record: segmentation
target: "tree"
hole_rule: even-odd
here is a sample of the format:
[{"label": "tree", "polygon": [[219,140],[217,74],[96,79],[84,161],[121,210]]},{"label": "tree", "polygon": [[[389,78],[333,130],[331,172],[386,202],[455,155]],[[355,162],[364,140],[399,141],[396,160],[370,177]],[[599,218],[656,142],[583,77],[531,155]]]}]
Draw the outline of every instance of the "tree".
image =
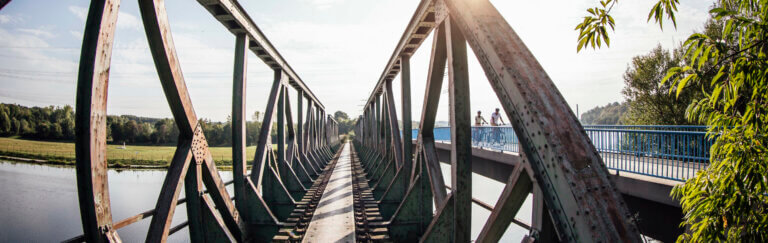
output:
[{"label": "tree", "polygon": [[624,123],[624,117],[626,116],[629,106],[627,102],[614,102],[602,107],[599,106],[587,111],[581,115],[581,122],[584,124],[607,125],[620,125]]},{"label": "tree", "polygon": [[[694,99],[688,107],[686,114],[689,121],[703,122],[708,126],[707,136],[716,141],[710,150],[710,165],[672,191],[672,195],[680,200],[685,216],[683,223],[689,230],[679,237],[678,241],[708,242],[713,241],[746,242],[768,242],[768,183],[765,176],[768,172],[768,76],[767,38],[768,34],[768,4],[764,1],[742,0],[718,0],[709,12],[715,20],[724,23],[719,30],[692,34],[683,44],[684,53],[680,66],[670,68],[661,84],[669,84],[669,92],[679,97],[684,91],[709,84],[712,90],[701,90],[702,97]],[[614,24],[609,14],[611,7],[617,1],[603,0],[598,8],[587,10],[594,16],[588,16],[577,27],[580,31],[577,51],[586,46],[584,42],[594,43],[595,36],[608,39],[604,27],[607,22],[599,19],[610,19],[610,27]],[[675,23],[674,14],[678,0],[660,0],[652,9],[649,15],[662,26],[662,21],[665,16]]]},{"label": "tree", "polygon": [[51,123],[47,121],[43,121],[39,123],[38,123],[36,128],[35,129],[36,132],[35,137],[41,139],[49,139],[53,138],[52,132]]},{"label": "tree", "polygon": [[51,134],[47,136],[47,138],[60,139],[61,139],[64,137],[64,133],[62,128],[60,124],[56,123],[52,123],[50,127],[51,130]]},{"label": "tree", "polygon": [[20,135],[29,135],[34,133],[34,131],[33,127],[35,126],[34,124],[30,124],[27,120],[21,120],[20,125]]},{"label": "tree", "polygon": [[253,121],[251,122],[247,122],[246,125],[246,142],[249,146],[254,145],[258,142],[258,138],[260,133],[261,122],[257,121]]},{"label": "tree", "polygon": [[352,131],[356,122],[357,119],[350,120],[348,116],[345,112],[341,111],[336,111],[334,114],[334,119],[338,122],[339,130],[339,135],[346,134]]},{"label": "tree", "polygon": [[667,70],[680,64],[682,54],[681,50],[666,51],[659,45],[648,54],[634,57],[624,76],[625,87],[622,91],[630,106],[629,112],[625,118],[626,124],[637,125],[690,125],[684,114],[687,106],[695,96],[703,96],[694,90],[688,90],[676,99],[674,95],[669,93],[670,83],[662,84],[662,79],[667,75]]},{"label": "tree", "polygon": [[766,37],[768,33],[768,14],[765,2],[747,1],[720,1],[718,5],[710,11],[716,20],[725,20],[725,26],[721,31],[721,40],[703,33],[690,36],[685,43],[685,64],[671,70],[664,80],[672,84],[669,90],[679,96],[681,92],[701,83],[712,84],[713,90],[704,92],[704,97],[692,102],[688,110],[688,118],[708,124],[708,137],[716,140],[711,149],[711,165],[686,183],[673,189],[673,195],[680,199],[684,210],[689,212],[685,223],[691,227],[691,234],[684,234],[681,238],[695,241],[724,240],[733,241],[768,242],[768,187],[765,176],[768,172],[768,77],[768,59],[766,51]]},{"label": "tree", "polygon": [[259,111],[255,111],[253,115],[252,116],[253,121],[256,121],[261,122],[262,120],[262,113]]},{"label": "tree", "polygon": [[12,123],[11,130],[10,134],[15,135],[16,135],[20,134],[21,128],[21,124],[18,119],[14,118],[12,118]]},{"label": "tree", "polygon": [[63,131],[63,139],[74,139],[75,137],[75,122],[73,117],[71,116],[67,116],[59,121],[59,125],[60,124]]},{"label": "tree", "polygon": [[4,110],[0,110],[0,135],[2,135],[9,134],[11,131],[11,120],[7,114]]},{"label": "tree", "polygon": [[154,127],[154,132],[152,136],[155,144],[163,144],[175,142],[173,132],[175,127],[178,132],[175,123],[172,119],[162,119],[155,122]]},{"label": "tree", "polygon": [[343,120],[348,120],[349,118],[347,114],[345,112],[341,111],[336,111],[334,114],[334,119],[338,121]]}]

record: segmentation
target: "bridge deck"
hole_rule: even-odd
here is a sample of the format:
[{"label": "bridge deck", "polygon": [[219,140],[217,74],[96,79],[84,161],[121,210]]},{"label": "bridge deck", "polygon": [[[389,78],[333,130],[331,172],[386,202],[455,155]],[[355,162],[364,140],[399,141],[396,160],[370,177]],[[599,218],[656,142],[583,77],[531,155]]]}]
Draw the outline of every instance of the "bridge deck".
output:
[{"label": "bridge deck", "polygon": [[311,221],[305,236],[302,242],[355,242],[354,204],[351,167],[351,157],[349,145],[345,144],[336,166],[332,172],[330,179]]},{"label": "bridge deck", "polygon": [[648,156],[602,152],[600,154],[609,169],[617,170],[667,179],[682,181],[694,177],[698,171],[706,168],[708,164],[690,161],[685,161],[673,159],[662,159]]}]

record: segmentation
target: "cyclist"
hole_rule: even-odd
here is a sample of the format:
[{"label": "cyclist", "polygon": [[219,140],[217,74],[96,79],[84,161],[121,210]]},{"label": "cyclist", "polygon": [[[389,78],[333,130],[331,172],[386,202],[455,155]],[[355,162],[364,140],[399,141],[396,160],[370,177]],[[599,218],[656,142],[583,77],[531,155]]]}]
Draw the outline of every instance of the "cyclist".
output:
[{"label": "cyclist", "polygon": [[481,114],[481,111],[479,111],[478,110],[477,115],[475,118],[475,126],[482,126],[484,124],[488,124],[486,120],[485,120]]},{"label": "cyclist", "polygon": [[[494,113],[492,113],[491,118],[491,126],[499,126],[499,120],[501,123],[501,125],[506,125],[504,122],[500,112],[500,108],[496,108]],[[479,112],[478,113],[479,115]]]},{"label": "cyclist", "polygon": [[495,112],[492,113],[491,118],[491,126],[493,126],[494,127],[492,132],[493,136],[497,143],[501,143],[501,132],[500,128],[497,127],[501,125],[506,125],[504,122],[499,108],[495,108]]},{"label": "cyclist", "polygon": [[481,131],[479,127],[483,125],[484,124],[488,124],[487,122],[481,114],[481,111],[477,111],[477,115],[475,118],[475,126],[473,129],[472,135],[473,139],[475,142],[479,142],[482,134],[478,133]]}]

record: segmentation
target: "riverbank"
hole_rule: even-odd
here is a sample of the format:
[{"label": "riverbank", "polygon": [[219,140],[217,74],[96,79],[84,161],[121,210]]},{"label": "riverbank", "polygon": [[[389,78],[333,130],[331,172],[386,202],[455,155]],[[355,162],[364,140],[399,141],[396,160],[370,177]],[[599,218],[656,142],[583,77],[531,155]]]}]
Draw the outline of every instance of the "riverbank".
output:
[{"label": "riverbank", "polygon": [[[0,160],[33,164],[47,165],[68,166],[75,166],[75,161],[53,159],[55,160],[38,159],[19,157],[12,156],[0,155]],[[119,162],[108,163],[110,168],[121,169],[167,169],[169,165],[150,165],[130,164],[126,164]],[[232,167],[230,166],[221,166],[217,165],[217,167]]]},{"label": "riverbank", "polygon": [[[71,166],[75,166],[75,145],[71,142],[58,142],[29,140],[14,138],[0,137],[0,159],[10,160],[24,163],[45,164]],[[147,169],[162,169],[168,167],[171,159],[176,148],[175,146],[158,146],[128,145],[124,147],[121,145],[107,145],[107,160],[110,168]],[[231,147],[211,147],[210,151],[218,167],[223,169],[231,168],[232,158]],[[247,154],[255,154],[255,146],[249,146],[247,149]]]}]

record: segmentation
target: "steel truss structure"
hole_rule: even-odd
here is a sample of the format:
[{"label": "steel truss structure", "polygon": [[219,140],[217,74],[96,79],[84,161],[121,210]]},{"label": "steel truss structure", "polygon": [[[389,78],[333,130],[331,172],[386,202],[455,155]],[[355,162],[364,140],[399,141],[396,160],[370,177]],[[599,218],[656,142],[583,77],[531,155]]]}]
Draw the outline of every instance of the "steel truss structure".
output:
[{"label": "steel truss structure", "polygon": [[[397,242],[471,242],[472,167],[471,120],[467,48],[467,43],[481,65],[520,141],[522,162],[516,165],[496,205],[483,205],[493,210],[476,242],[497,242],[512,222],[530,230],[524,241],[555,242],[641,242],[640,234],[624,202],[594,146],[550,78],[511,27],[488,0],[422,0],[365,105],[364,112],[355,127],[357,136],[354,143],[381,209],[381,225],[387,226],[391,239]],[[412,151],[411,130],[410,57],[431,32],[433,39],[424,102],[422,108],[418,138]],[[446,64],[448,71],[451,141],[451,179],[449,193],[440,169],[433,131]],[[533,193],[534,205],[532,225],[513,219],[529,193]],[[401,79],[402,131],[407,135],[401,138],[391,82],[399,74]],[[437,209],[433,216],[433,202]]]},{"label": "steel truss structure", "polygon": [[[236,37],[235,58],[233,77],[233,182],[224,182],[220,177],[192,104],[176,52],[163,0],[138,0],[144,27],[159,78],[180,134],[177,147],[161,189],[155,208],[117,222],[112,220],[107,173],[107,132],[106,128],[108,85],[111,55],[120,0],[93,0],[90,4],[84,35],[78,78],[76,108],[76,167],[80,208],[84,234],[68,241],[107,242],[121,242],[117,229],[151,217],[151,221],[146,238],[146,242],[164,242],[170,234],[188,225],[192,242],[227,241],[232,242],[280,240],[287,233],[307,226],[302,220],[308,215],[311,219],[311,203],[327,181],[321,174],[332,162],[339,147],[337,123],[326,112],[323,105],[281,56],[238,3],[233,0],[197,0]],[[249,174],[246,161],[245,126],[246,68],[248,51],[253,52],[274,71],[274,80],[270,90],[253,164]],[[186,202],[188,221],[175,226],[170,225],[176,206]],[[288,92],[291,87],[298,93],[297,120],[293,120]],[[277,124],[276,151],[272,149],[272,138],[270,132],[273,124]],[[224,186],[234,183],[234,197],[230,196]],[[178,198],[183,186],[186,198]]]}]

